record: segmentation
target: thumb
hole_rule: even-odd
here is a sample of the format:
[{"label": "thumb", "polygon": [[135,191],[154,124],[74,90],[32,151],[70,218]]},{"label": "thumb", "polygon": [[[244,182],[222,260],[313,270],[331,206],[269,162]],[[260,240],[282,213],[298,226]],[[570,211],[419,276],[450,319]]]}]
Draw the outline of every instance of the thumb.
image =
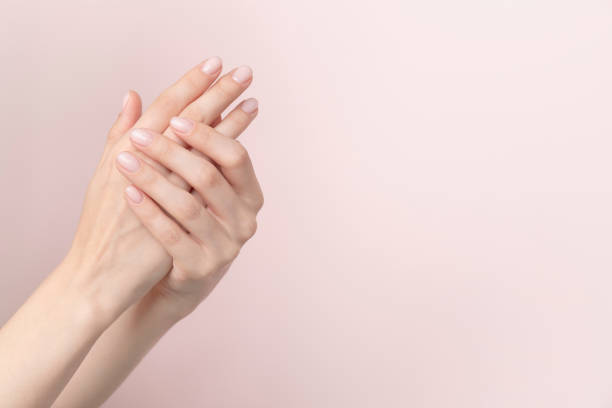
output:
[{"label": "thumb", "polygon": [[114,141],[118,139],[133,126],[140,117],[142,112],[142,103],[140,97],[136,91],[129,90],[124,97],[122,109],[108,134],[108,141]]}]

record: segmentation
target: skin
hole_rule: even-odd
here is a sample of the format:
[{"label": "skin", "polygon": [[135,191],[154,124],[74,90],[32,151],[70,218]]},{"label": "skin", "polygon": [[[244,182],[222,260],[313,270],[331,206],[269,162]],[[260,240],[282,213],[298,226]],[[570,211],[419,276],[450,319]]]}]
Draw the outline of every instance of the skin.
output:
[{"label": "skin", "polygon": [[[208,294],[227,270],[243,244],[255,233],[255,218],[264,201],[246,150],[235,139],[257,115],[257,109],[245,102],[220,121],[220,115],[248,86],[252,79],[248,69],[233,70],[216,81],[222,68],[208,74],[201,69],[205,63],[195,67],[159,96],[141,117],[140,97],[131,91],[122,112],[111,129],[101,160],[89,186],[75,239],[67,256],[0,331],[0,360],[4,363],[0,375],[0,400],[3,405],[14,407],[71,406],[98,406],[107,398],[162,335],[176,322],[190,313]],[[180,116],[193,125],[190,132],[173,131],[168,125],[173,116]],[[130,131],[134,126],[152,137],[150,145],[139,144]],[[128,155],[139,165],[132,172],[119,164]]]}]

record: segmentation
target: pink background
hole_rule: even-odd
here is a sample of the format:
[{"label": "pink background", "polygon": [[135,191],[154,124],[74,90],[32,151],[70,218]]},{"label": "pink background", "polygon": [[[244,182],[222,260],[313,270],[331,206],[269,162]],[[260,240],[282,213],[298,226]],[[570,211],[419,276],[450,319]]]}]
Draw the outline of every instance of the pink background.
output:
[{"label": "pink background", "polygon": [[65,253],[74,232],[84,192],[126,89],[138,90],[146,103],[189,67],[209,55],[222,55],[226,68],[247,62],[255,69],[255,82],[246,95],[260,99],[260,116],[242,140],[250,149],[267,198],[258,233],[210,299],[166,336],[106,405],[113,407],[612,407],[612,160],[612,6],[608,1],[510,0],[379,0],[374,2],[317,0],[143,1],[106,0],[35,2],[3,0],[0,6],[0,115],[4,128],[0,162],[2,265],[0,323],[6,320]]}]

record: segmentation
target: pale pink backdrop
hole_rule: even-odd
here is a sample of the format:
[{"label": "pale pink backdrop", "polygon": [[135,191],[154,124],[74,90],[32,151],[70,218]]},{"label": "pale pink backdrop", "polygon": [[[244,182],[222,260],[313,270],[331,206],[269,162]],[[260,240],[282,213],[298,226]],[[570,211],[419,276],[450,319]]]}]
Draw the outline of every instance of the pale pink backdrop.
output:
[{"label": "pale pink backdrop", "polygon": [[215,293],[192,315],[169,333],[108,402],[107,407],[567,407],[612,407],[612,4],[602,0],[561,1],[557,0],[379,0],[374,2],[321,0],[34,1],[3,0],[0,6],[0,115],[4,129],[0,154],[2,268],[0,322],[4,322],[65,253],[75,228],[85,187],[100,154],[106,131],[120,108],[123,93],[130,87],[140,92],[146,104],[182,72],[205,57],[219,54],[228,68],[246,62],[255,69],[255,82],[246,95],[260,98],[260,117],[242,139],[251,151],[266,194],[259,231]]}]

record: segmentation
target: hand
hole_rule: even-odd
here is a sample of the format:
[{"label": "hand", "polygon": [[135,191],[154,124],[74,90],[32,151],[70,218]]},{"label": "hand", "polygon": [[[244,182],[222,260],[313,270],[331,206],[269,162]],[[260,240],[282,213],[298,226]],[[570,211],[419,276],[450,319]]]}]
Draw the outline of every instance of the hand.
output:
[{"label": "hand", "polygon": [[[161,94],[144,114],[140,117],[140,100],[136,92],[129,93],[121,115],[110,133],[104,155],[89,189],[84,211],[73,247],[64,264],[95,264],[93,255],[99,255],[110,249],[114,251],[102,257],[107,266],[111,266],[112,279],[124,279],[123,274],[132,275],[128,278],[141,283],[125,291],[123,298],[138,298],[150,283],[165,275],[157,284],[122,314],[99,336],[76,372],[72,377],[53,406],[63,408],[101,405],[167,330],[195,307],[221,276],[223,271],[209,273],[204,269],[174,269],[168,274],[173,264],[171,256],[129,209],[122,197],[127,182],[114,167],[114,159],[121,150],[132,150],[141,162],[151,166],[179,189],[189,190],[191,186],[181,178],[180,173],[173,173],[157,161],[134,149],[126,133],[133,126],[148,128],[155,132],[162,132],[176,142],[185,145],[167,126],[175,115],[213,126],[216,131],[233,142],[257,115],[257,101],[250,99],[243,101],[221,121],[220,115],[252,82],[251,70],[246,67],[236,69],[225,75],[212,85],[221,70],[220,59],[212,58],[195,67],[176,83]],[[117,307],[117,294],[107,289],[117,290],[115,283],[98,280],[99,288],[96,296],[104,298],[102,303],[113,305],[113,316],[125,305]],[[113,246],[103,249],[112,233],[117,233],[118,218],[123,227]],[[226,241],[214,241],[220,243],[227,243],[225,259],[230,259],[231,237],[227,235]],[[192,150],[195,158],[203,155],[196,150]],[[102,218],[107,213],[113,214],[112,218]],[[201,199],[196,192],[193,197]],[[184,259],[201,256],[197,254]]]},{"label": "hand", "polygon": [[[130,142],[124,135],[127,123],[133,124],[134,116],[140,115],[140,102],[137,94],[130,92],[125,111],[131,113],[121,116],[109,133],[106,147],[99,165],[89,186],[82,215],[72,247],[58,271],[66,285],[74,288],[91,302],[97,310],[96,314],[108,324],[132,303],[149,291],[170,269],[172,262],[164,247],[154,239],[131,212],[121,198],[126,184],[112,164],[117,152],[130,147]],[[143,126],[159,132],[166,131],[170,118],[177,115],[207,122],[217,121],[222,111],[247,88],[251,81],[251,70],[246,67],[239,68],[223,76],[211,87],[221,70],[220,59],[213,57],[193,68],[171,87],[164,91],[138,120],[135,126]],[[244,115],[241,109],[237,114],[232,112],[218,125],[239,133]],[[188,187],[178,176],[169,174],[169,179],[183,188]],[[168,170],[152,162],[158,172],[167,174]]]},{"label": "hand", "polygon": [[145,161],[126,151],[117,155],[117,167],[133,185],[126,187],[126,198],[134,212],[148,230],[156,237],[173,259],[173,268],[163,281],[166,289],[177,295],[190,311],[214,288],[244,244],[256,231],[256,216],[263,204],[263,196],[247,151],[239,142],[222,134],[210,126],[177,116],[170,121],[176,135],[195,150],[191,151],[178,143],[150,129],[132,129],[130,137],[135,147],[147,156],[171,170],[193,187],[194,192],[190,193],[182,189]]},{"label": "hand", "polygon": [[[132,91],[128,96],[123,111],[109,133],[104,153],[89,186],[75,239],[67,256],[0,330],[0,359],[4,366],[0,373],[0,405],[5,406],[50,406],[76,370],[88,361],[109,362],[108,353],[90,354],[92,346],[112,343],[102,341],[117,330],[121,335],[119,344],[111,350],[120,354],[130,342],[130,329],[137,329],[130,350],[147,350],[166,327],[169,320],[156,320],[159,315],[148,311],[144,296],[168,272],[172,262],[164,247],[158,243],[129,209],[122,197],[126,182],[113,165],[116,153],[132,146],[124,133],[137,121],[141,126],[161,132],[166,130],[171,117],[178,115],[198,118],[208,123],[216,120],[224,109],[249,86],[252,72],[246,67],[241,67],[224,76],[213,85],[221,70],[220,59],[212,58],[195,67],[159,96],[141,117],[140,97]],[[68,392],[60,404],[72,400],[79,406],[94,406],[81,401],[104,399],[136,363],[140,354],[135,353],[126,367],[124,358],[110,376],[98,367],[94,369],[100,376],[78,376],[76,380],[93,378],[90,388],[77,387],[76,392]],[[237,116],[230,113],[227,118],[254,118],[253,104],[244,102]],[[227,121],[224,127],[237,129],[239,121]],[[83,398],[79,390],[97,390]],[[123,313],[130,305],[139,306],[131,308],[132,313]],[[176,176],[174,181],[180,185],[181,179]],[[161,171],[167,171],[155,163]]]}]

